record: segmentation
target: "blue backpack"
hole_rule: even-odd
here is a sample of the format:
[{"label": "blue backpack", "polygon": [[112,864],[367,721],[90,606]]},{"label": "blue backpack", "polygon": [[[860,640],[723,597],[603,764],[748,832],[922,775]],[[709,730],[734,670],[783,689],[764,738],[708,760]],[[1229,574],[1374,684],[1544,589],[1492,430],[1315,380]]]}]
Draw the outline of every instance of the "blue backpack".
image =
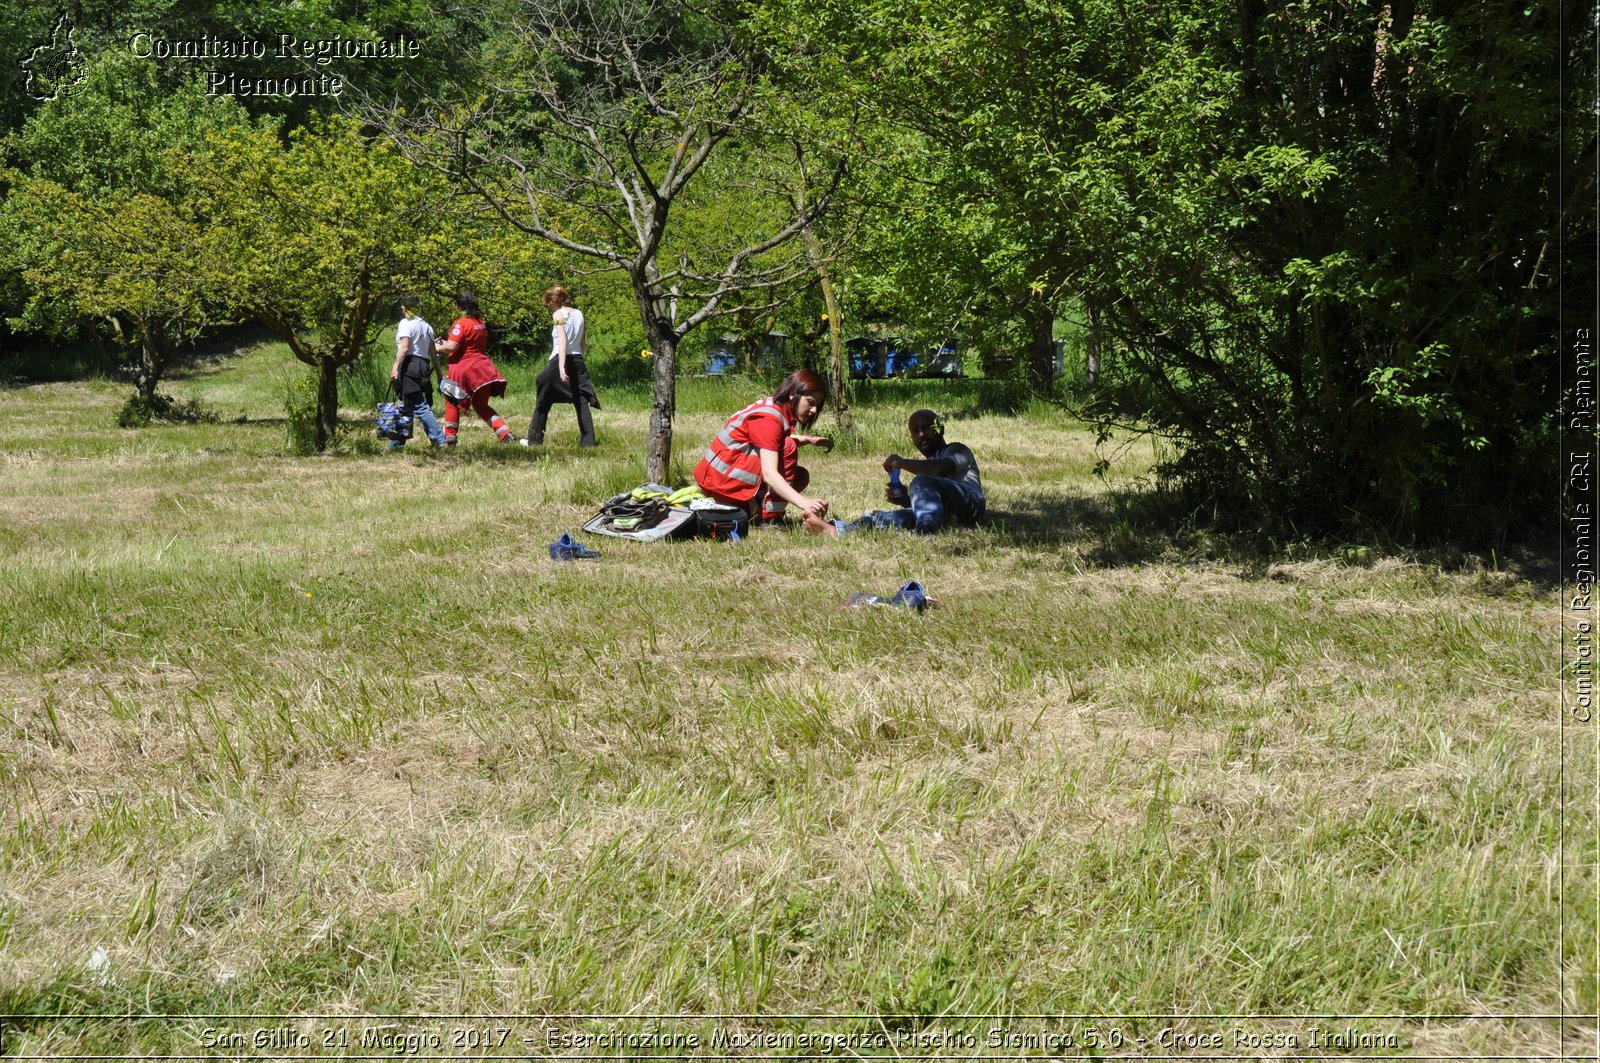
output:
[{"label": "blue backpack", "polygon": [[376,423],[376,431],[379,438],[400,442],[408,441],[412,437],[413,419],[402,404],[395,402],[384,402],[379,405]]}]

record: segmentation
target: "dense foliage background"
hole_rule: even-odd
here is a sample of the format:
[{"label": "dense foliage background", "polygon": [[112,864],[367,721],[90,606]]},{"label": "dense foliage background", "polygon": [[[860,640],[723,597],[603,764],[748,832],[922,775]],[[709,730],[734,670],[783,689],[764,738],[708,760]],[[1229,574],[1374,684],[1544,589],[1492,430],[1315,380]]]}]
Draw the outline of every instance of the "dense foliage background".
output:
[{"label": "dense foliage background", "polygon": [[[0,290],[11,353],[48,343],[66,370],[79,365],[71,340],[100,345],[153,397],[166,359],[217,326],[254,317],[291,336],[320,376],[319,418],[330,439],[338,402],[333,372],[371,342],[398,290],[479,286],[503,336],[539,339],[533,293],[560,278],[605,312],[594,357],[599,374],[656,374],[651,449],[671,426],[673,374],[698,370],[711,337],[728,332],[749,351],[770,331],[790,333],[789,362],[828,365],[819,273],[835,280],[843,334],[901,335],[923,348],[958,336],[972,361],[1105,424],[1143,427],[1173,441],[1163,474],[1207,521],[1276,530],[1368,529],[1403,535],[1499,538],[1554,501],[1561,293],[1594,291],[1593,5],[1212,0],[1132,6],[1109,0],[1009,0],[952,4],[905,0],[758,1],[708,7],[602,0],[555,12],[525,1],[223,4],[143,0],[119,3],[25,4],[0,32],[7,166]],[[197,79],[203,61],[133,59],[128,44],[140,30],[161,37],[417,39],[417,60],[332,62],[350,89],[338,99],[207,96]],[[55,99],[34,100],[40,44],[57,50]],[[296,73],[271,59],[226,62],[241,75]],[[298,201],[288,190],[344,168]],[[1068,367],[1057,379],[1051,357],[1065,340]]]}]

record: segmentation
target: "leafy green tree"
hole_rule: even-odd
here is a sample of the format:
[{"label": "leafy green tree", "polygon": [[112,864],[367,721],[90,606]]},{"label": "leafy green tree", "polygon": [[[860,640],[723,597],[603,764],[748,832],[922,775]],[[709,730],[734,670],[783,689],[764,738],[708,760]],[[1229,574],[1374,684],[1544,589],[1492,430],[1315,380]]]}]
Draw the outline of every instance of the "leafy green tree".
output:
[{"label": "leafy green tree", "polygon": [[476,249],[470,238],[448,228],[439,209],[441,187],[382,140],[369,139],[352,121],[330,118],[293,131],[285,142],[272,127],[237,130],[217,139],[198,178],[206,189],[207,209],[219,231],[218,273],[233,304],[271,329],[317,377],[316,445],[320,451],[336,439],[338,407],[338,370],[359,360],[398,298],[406,289],[440,290],[463,271]]},{"label": "leafy green tree", "polygon": [[228,312],[218,284],[205,265],[210,232],[186,202],[175,203],[146,193],[111,193],[95,199],[48,181],[24,177],[12,188],[7,205],[12,220],[37,231],[49,227],[49,251],[25,267],[23,274],[38,296],[60,298],[80,314],[105,323],[114,337],[124,365],[146,410],[160,407],[156,391],[175,353]]},{"label": "leafy green tree", "polygon": [[939,163],[920,174],[960,219],[979,269],[992,273],[1009,299],[1025,290],[1083,301],[1111,343],[1100,409],[1107,422],[1134,421],[1182,443],[1169,470],[1223,511],[1305,526],[1355,519],[1401,530],[1501,523],[1509,506],[1549,497],[1543,463],[1554,396],[1555,244],[1563,206],[1593,185],[1593,122],[1559,145],[1551,116],[1591,106],[1578,87],[1559,97],[1557,72],[1594,46],[1594,24],[1581,5],[1506,6],[1420,0],[1389,4],[1191,0],[1178,4],[1128,5],[1112,0],[999,0],[941,5],[851,0],[822,7],[770,0],[758,5],[771,35],[796,42],[787,59],[823,98],[865,100],[891,129],[909,130],[938,148]]},{"label": "leafy green tree", "polygon": [[0,208],[0,264],[24,278],[29,299],[11,325],[58,337],[82,326],[113,344],[147,408],[155,403],[157,388],[173,355],[227,312],[206,263],[211,234],[199,205],[193,175],[212,135],[245,124],[243,112],[228,99],[209,97],[192,81],[170,92],[159,85],[153,66],[120,53],[106,53],[86,68],[83,81],[70,92],[42,105],[5,147],[13,163],[7,196]]},{"label": "leafy green tree", "polygon": [[[861,108],[878,120],[861,138],[863,159],[854,167],[849,206],[859,221],[846,287],[870,317],[887,320],[931,340],[966,333],[986,348],[1021,347],[1030,350],[1029,369],[1038,388],[1051,387],[1052,328],[1065,277],[1074,273],[1072,219],[1057,198],[1041,193],[1041,176],[1051,164],[1024,145],[1025,133],[1004,123],[1032,121],[1014,113],[1021,108],[1049,109],[1058,127],[1067,123],[1049,97],[1055,82],[1099,50],[1084,26],[1050,51],[1039,51],[1028,22],[964,5],[945,10],[921,4],[826,10],[824,18],[795,6],[763,5],[755,20],[770,47],[795,79],[810,86],[813,106],[826,110]],[[990,53],[1008,56],[1009,66],[995,63]],[[1069,19],[1068,8],[1057,8],[1052,18]]]}]

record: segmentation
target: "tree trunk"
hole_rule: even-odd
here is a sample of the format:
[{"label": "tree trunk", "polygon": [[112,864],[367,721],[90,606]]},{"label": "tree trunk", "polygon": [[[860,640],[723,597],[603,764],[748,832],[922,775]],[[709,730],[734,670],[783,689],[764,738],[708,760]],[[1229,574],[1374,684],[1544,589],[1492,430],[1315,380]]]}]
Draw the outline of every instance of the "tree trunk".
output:
[{"label": "tree trunk", "polygon": [[319,452],[326,450],[337,438],[338,393],[337,388],[337,366],[331,358],[323,357],[317,361],[315,368],[317,375],[316,448]]},{"label": "tree trunk", "polygon": [[828,316],[828,331],[831,353],[830,395],[839,429],[846,432],[853,431],[853,418],[848,403],[846,366],[838,306],[831,280],[831,276],[819,242],[809,226],[802,230],[806,248],[818,276]]},{"label": "tree trunk", "polygon": [[669,478],[672,452],[673,422],[675,411],[675,374],[677,339],[670,334],[652,336],[650,340],[654,364],[651,411],[646,444],[646,478],[655,483],[671,486]]},{"label": "tree trunk", "polygon": [[652,401],[646,446],[646,479],[669,487],[675,405],[676,359],[679,337],[672,319],[669,301],[653,297],[648,277],[633,276],[636,299],[653,359]]},{"label": "tree trunk", "polygon": [[[756,356],[758,364],[766,350],[769,338],[777,326],[778,311],[774,309],[768,316],[762,327],[762,333],[756,342]],[[786,377],[788,373],[787,360],[788,353],[785,349],[783,358],[779,360],[777,367]],[[764,368],[771,372],[772,366],[769,362]]]},{"label": "tree trunk", "polygon": [[1053,391],[1054,383],[1053,354],[1053,336],[1054,314],[1048,305],[1041,303],[1036,306],[1030,306],[1027,311],[1030,334],[1028,367],[1030,383],[1037,392],[1046,393]]},{"label": "tree trunk", "polygon": [[135,383],[138,394],[147,402],[152,401],[160,381],[166,360],[158,339],[147,325],[141,324],[139,328],[139,359],[135,371]]},{"label": "tree trunk", "polygon": [[1089,300],[1086,304],[1087,314],[1085,373],[1086,383],[1091,387],[1095,385],[1101,368],[1101,341],[1100,312],[1097,304]]}]

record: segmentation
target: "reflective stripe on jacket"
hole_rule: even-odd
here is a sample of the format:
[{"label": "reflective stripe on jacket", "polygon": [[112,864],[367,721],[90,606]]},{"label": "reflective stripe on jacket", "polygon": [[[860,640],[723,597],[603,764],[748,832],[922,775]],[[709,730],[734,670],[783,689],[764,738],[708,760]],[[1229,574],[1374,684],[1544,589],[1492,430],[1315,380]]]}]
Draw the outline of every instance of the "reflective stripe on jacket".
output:
[{"label": "reflective stripe on jacket", "polygon": [[749,441],[745,425],[753,417],[774,417],[779,421],[783,435],[787,436],[793,427],[788,414],[768,397],[759,400],[735,413],[714,437],[695,470],[694,479],[703,490],[714,496],[747,501],[755,496],[762,483],[759,448]]}]

